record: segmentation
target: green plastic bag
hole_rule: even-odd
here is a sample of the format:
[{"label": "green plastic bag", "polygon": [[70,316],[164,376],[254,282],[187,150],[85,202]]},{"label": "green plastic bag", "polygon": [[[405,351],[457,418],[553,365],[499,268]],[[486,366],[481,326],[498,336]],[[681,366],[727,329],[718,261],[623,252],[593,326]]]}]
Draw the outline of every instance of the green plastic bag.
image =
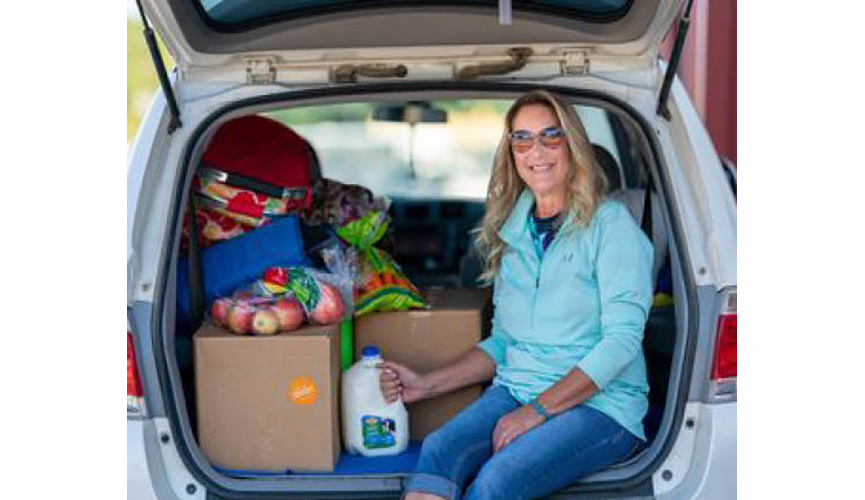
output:
[{"label": "green plastic bag", "polygon": [[386,233],[389,223],[388,217],[381,211],[372,211],[361,218],[336,229],[337,235],[347,243],[356,248],[359,254],[359,277],[354,290],[354,303],[355,317],[375,311],[398,311],[412,309],[422,309],[427,307],[418,289],[408,279],[390,255],[374,246]]}]

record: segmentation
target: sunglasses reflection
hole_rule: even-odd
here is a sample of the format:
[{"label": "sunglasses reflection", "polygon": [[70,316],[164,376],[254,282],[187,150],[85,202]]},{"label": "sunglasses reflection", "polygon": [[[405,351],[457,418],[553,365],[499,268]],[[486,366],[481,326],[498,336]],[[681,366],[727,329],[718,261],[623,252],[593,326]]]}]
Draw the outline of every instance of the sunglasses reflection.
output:
[{"label": "sunglasses reflection", "polygon": [[526,130],[517,130],[509,134],[511,144],[514,151],[518,153],[524,153],[531,150],[536,140],[543,146],[548,149],[557,149],[564,143],[564,130],[560,127],[556,126],[554,127],[549,127],[536,134]]}]

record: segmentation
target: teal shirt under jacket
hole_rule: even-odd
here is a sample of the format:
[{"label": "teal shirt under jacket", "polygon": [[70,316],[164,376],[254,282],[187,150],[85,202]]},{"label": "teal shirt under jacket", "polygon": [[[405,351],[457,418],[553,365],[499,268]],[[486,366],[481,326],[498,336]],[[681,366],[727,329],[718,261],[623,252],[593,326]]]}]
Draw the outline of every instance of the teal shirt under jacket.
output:
[{"label": "teal shirt under jacket", "polygon": [[494,286],[494,313],[491,336],[478,346],[495,361],[498,369],[493,384],[506,386],[520,403],[528,403],[575,368],[580,368],[601,390],[583,403],[608,415],[637,437],[645,440],[642,422],[648,408],[648,386],[642,346],[643,332],[652,301],[653,248],[624,205],[612,200],[604,201],[586,229],[566,221],[543,255],[539,256],[533,243],[528,221],[535,199],[529,190],[524,190],[499,234],[507,245]]}]

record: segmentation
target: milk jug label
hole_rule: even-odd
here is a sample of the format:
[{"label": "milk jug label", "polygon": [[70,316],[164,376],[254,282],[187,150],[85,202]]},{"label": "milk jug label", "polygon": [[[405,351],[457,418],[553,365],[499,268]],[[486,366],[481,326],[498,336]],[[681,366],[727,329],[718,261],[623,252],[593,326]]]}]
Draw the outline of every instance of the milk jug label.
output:
[{"label": "milk jug label", "polygon": [[361,417],[361,424],[364,447],[368,449],[377,449],[393,447],[396,443],[396,422],[392,419],[387,419],[372,415],[365,415]]}]

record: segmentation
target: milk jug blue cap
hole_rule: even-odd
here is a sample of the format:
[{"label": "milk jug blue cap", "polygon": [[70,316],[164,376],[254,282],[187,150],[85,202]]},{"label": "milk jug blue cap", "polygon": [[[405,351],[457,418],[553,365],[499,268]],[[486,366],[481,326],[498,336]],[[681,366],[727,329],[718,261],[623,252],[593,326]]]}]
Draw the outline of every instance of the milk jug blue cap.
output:
[{"label": "milk jug blue cap", "polygon": [[363,348],[362,353],[362,357],[376,357],[380,356],[380,351],[378,347],[374,345],[368,345]]}]

